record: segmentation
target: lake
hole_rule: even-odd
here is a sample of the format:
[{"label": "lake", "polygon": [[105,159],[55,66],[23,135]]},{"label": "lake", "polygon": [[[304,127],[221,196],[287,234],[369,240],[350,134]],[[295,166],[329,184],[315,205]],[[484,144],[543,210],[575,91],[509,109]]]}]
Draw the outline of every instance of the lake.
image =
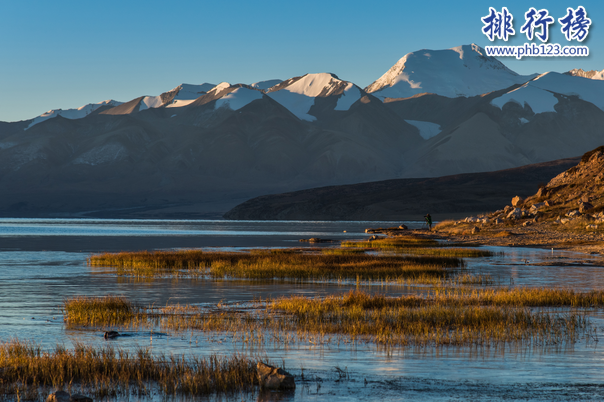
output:
[{"label": "lake", "polygon": [[[364,228],[397,226],[402,222],[305,222],[283,221],[40,219],[0,219],[0,340],[5,342],[15,338],[34,341],[51,349],[58,343],[71,347],[76,343],[105,346],[102,330],[65,329],[60,308],[64,298],[80,295],[90,296],[123,295],[142,305],[189,304],[212,306],[221,301],[246,303],[255,299],[288,295],[322,296],[347,292],[355,287],[344,283],[276,283],[177,278],[141,280],[116,276],[110,269],[86,266],[86,258],[92,253],[127,250],[189,248],[240,250],[259,247],[331,247],[331,243],[308,244],[298,240],[313,237],[338,240],[367,239]],[[314,345],[308,343],[245,345],[219,333],[156,334],[152,340],[149,332],[133,331],[130,337],[120,339],[113,344],[125,348],[145,346],[158,353],[208,355],[215,353],[230,355],[234,352],[262,355],[277,363],[284,362],[287,369],[299,377],[304,372],[305,379],[294,393],[277,400],[305,401],[338,400],[440,400],[463,399],[492,400],[604,400],[604,350],[594,338],[584,339],[574,345],[539,347],[462,348],[458,347],[385,349],[366,343]],[[568,287],[581,291],[601,289],[604,284],[604,269],[597,257],[556,250],[492,247],[505,255],[466,260],[471,273],[490,274],[498,285]],[[394,295],[426,292],[426,286],[365,286],[367,292]],[[600,311],[589,313],[598,334],[602,336],[604,321]],[[422,222],[404,222],[411,228],[422,228]],[[344,378],[337,367],[348,374]]]}]

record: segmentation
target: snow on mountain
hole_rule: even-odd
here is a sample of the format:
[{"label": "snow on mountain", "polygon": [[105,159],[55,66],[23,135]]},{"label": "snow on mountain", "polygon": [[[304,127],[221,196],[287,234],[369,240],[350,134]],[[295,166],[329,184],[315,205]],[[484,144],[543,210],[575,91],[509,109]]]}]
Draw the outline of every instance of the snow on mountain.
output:
[{"label": "snow on mountain", "polygon": [[535,113],[551,112],[555,112],[554,107],[558,102],[553,93],[569,96],[577,96],[581,99],[592,103],[604,111],[604,81],[587,79],[582,77],[550,72],[540,75],[535,79],[518,88],[492,100],[491,104],[500,107],[511,101],[521,105],[528,104]]},{"label": "snow on mountain", "polygon": [[352,105],[358,100],[360,99],[362,95],[360,89],[354,84],[349,82],[346,86],[342,95],[338,100],[337,104],[334,110],[349,110]]},{"label": "snow on mountain", "polygon": [[267,90],[279,84],[284,81],[277,79],[273,79],[271,80],[267,80],[254,83],[250,85],[251,87],[256,88],[262,90]]},{"label": "snow on mountain", "polygon": [[171,101],[167,100],[166,105],[167,108],[180,107],[186,106],[190,104],[195,100],[206,93],[210,90],[215,87],[215,84],[205,83],[200,85],[184,84],[184,83],[179,86],[168,92],[168,94],[175,92],[176,93]]},{"label": "snow on mountain", "polygon": [[574,76],[575,76],[592,79],[597,80],[604,80],[604,70],[601,71],[593,70],[586,71],[582,69],[573,69],[563,74]]},{"label": "snow on mountain", "polygon": [[387,98],[405,98],[421,93],[433,93],[451,98],[461,96],[470,97],[490,92],[528,81],[538,75],[522,76],[509,69],[494,57],[486,56],[485,50],[478,45],[470,44],[443,50],[429,50],[425,49],[407,54],[383,75],[364,90],[382,99]]},{"label": "snow on mountain", "polygon": [[437,135],[441,132],[441,126],[438,124],[430,122],[413,120],[404,120],[408,123],[414,126],[419,129],[421,137],[426,140],[431,138]]},{"label": "snow on mountain", "polygon": [[59,116],[69,119],[79,119],[85,117],[99,108],[106,105],[111,106],[117,106],[122,104],[123,102],[112,100],[106,100],[101,102],[93,104],[88,104],[76,109],[54,109],[34,118],[32,122],[25,130],[29,129],[35,125],[52,118]]},{"label": "snow on mountain", "polygon": [[340,80],[337,76],[327,73],[319,73],[315,74],[307,74],[303,76],[289,79],[271,88],[267,93],[269,96],[282,105],[299,118],[308,121],[315,121],[316,117],[308,114],[310,108],[314,105],[316,97],[325,97],[339,95],[338,103],[335,108],[338,110],[348,110],[353,103],[357,101],[360,97],[361,92],[354,84]]},{"label": "snow on mountain", "polygon": [[215,105],[215,109],[225,106],[227,106],[233,110],[237,110],[245,106],[255,100],[262,98],[263,94],[261,91],[247,88],[243,87],[240,87],[226,95],[216,101]]},{"label": "snow on mountain", "polygon": [[159,107],[163,105],[163,102],[161,96],[145,96],[141,101],[139,111],[145,110],[151,108],[155,108]]}]

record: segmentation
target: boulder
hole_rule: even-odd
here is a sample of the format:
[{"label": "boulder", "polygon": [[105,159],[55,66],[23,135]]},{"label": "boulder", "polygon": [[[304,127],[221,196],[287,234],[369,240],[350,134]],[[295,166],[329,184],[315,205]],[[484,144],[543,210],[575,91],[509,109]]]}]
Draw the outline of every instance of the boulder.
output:
[{"label": "boulder", "polygon": [[507,218],[510,219],[520,219],[523,215],[523,211],[519,208],[515,208],[510,212],[508,213]]},{"label": "boulder", "polygon": [[407,230],[408,228],[406,225],[402,224],[399,226],[399,229],[403,230]]},{"label": "boulder", "polygon": [[283,390],[291,390],[296,388],[293,376],[280,368],[278,368],[259,362],[257,364],[257,374],[260,386],[262,389]]},{"label": "boulder", "polygon": [[581,214],[578,210],[574,210],[569,212],[566,214],[567,217],[572,218],[580,216]]},{"label": "boulder", "polygon": [[561,224],[566,224],[571,221],[567,218],[562,218],[560,221]]},{"label": "boulder", "polygon": [[586,226],[586,230],[596,230],[598,229],[598,225],[595,225],[591,224]]},{"label": "boulder", "polygon": [[373,233],[375,232],[374,229],[367,228],[366,230],[365,228],[365,233]]},{"label": "boulder", "polygon": [[593,209],[593,205],[591,203],[587,202],[580,202],[579,205],[579,212],[584,213],[589,210]]},{"label": "boulder", "polygon": [[502,220],[498,218],[497,217],[494,221],[494,225],[495,224],[497,225],[502,223]]},{"label": "boulder", "polygon": [[480,228],[475,226],[475,227],[472,228],[471,232],[472,234],[476,234],[480,232]]},{"label": "boulder", "polygon": [[541,208],[545,206],[545,202],[540,202],[542,203],[537,203],[532,205],[528,211],[534,214],[535,213]]},{"label": "boulder", "polygon": [[513,207],[517,207],[523,203],[524,201],[524,199],[518,196],[516,196],[512,199],[511,203]]},{"label": "boulder", "polygon": [[530,226],[532,223],[531,221],[526,221],[521,225],[524,227]]},{"label": "boulder", "polygon": [[537,193],[536,192],[536,197],[540,198],[542,197],[546,197],[548,193],[548,190],[544,187],[540,187]]},{"label": "boulder", "polygon": [[370,237],[369,240],[370,241],[376,240],[380,240],[384,238],[385,237],[377,236],[379,235],[374,235]]}]

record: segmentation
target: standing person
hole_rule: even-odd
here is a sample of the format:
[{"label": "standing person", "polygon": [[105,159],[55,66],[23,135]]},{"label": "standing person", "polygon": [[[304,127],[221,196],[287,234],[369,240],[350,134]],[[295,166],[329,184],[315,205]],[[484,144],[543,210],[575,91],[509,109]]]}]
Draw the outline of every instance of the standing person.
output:
[{"label": "standing person", "polygon": [[431,231],[432,221],[431,215],[428,212],[428,214],[424,216],[426,222],[428,226],[430,231]]}]

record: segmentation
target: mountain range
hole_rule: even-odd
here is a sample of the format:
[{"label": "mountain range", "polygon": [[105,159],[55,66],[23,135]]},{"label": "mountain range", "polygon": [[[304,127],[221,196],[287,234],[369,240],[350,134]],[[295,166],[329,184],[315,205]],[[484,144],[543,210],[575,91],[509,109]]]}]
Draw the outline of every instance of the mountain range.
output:
[{"label": "mountain range", "polygon": [[498,170],[577,156],[604,143],[604,84],[600,73],[575,70],[562,74],[552,72],[521,76],[474,44],[443,50],[421,50],[406,55],[374,82],[364,89],[331,73],[306,74],[281,81],[275,79],[249,84],[183,84],[156,96],[141,96],[126,102],[108,100],[68,110],[51,110],[26,122],[0,122],[0,187],[5,195],[0,200],[0,216],[51,216],[72,215],[162,217],[213,217],[252,197],[329,185],[350,184],[389,179],[427,177]]}]

